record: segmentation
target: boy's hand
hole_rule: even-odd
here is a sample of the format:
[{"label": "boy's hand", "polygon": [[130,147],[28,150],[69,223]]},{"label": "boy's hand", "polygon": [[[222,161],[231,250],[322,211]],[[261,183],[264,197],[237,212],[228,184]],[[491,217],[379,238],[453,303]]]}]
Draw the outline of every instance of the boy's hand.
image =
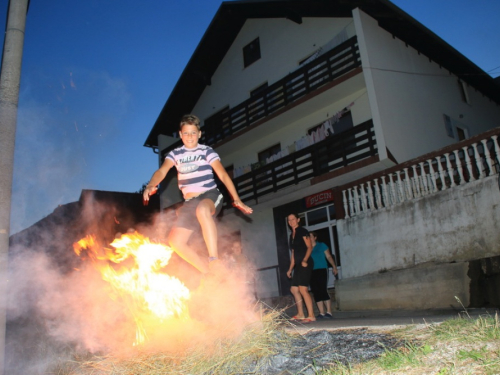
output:
[{"label": "boy's hand", "polygon": [[253,211],[253,209],[243,203],[242,201],[238,200],[234,200],[233,202],[233,206],[237,208],[246,214],[251,214]]},{"label": "boy's hand", "polygon": [[156,186],[149,186],[151,187],[146,187],[143,193],[143,205],[146,206],[148,205],[150,196],[155,194],[157,191],[158,190]]}]

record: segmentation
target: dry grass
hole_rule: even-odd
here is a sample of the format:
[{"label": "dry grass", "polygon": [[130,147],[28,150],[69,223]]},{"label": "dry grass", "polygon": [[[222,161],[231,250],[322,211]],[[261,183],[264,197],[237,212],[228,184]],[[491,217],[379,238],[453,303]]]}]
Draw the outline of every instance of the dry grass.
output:
[{"label": "dry grass", "polygon": [[[454,319],[438,324],[427,324],[413,325],[384,332],[396,337],[404,343],[398,350],[387,350],[380,358],[363,363],[346,365],[339,363],[328,369],[315,369],[314,374],[323,375],[407,374],[413,375],[434,374],[442,375],[453,374],[500,374],[500,323],[498,315],[480,317],[475,319],[468,317]],[[125,374],[129,375],[188,374],[247,374],[244,370],[248,364],[275,354],[275,347],[287,347],[290,343],[291,334],[285,333],[279,311],[272,311],[262,317],[262,324],[248,327],[241,336],[235,339],[218,339],[210,350],[206,347],[193,347],[181,353],[145,353],[137,352],[134,357],[120,358],[110,356],[75,357],[70,361],[61,362],[50,374],[65,375],[106,375]],[[264,374],[257,369],[253,374]]]},{"label": "dry grass", "polygon": [[72,360],[59,363],[50,373],[56,375],[109,375],[126,374],[133,375],[174,374],[241,374],[243,369],[247,364],[275,353],[273,347],[288,345],[287,335],[277,335],[276,332],[281,331],[279,325],[283,322],[278,311],[271,311],[262,316],[262,321],[254,325],[249,325],[242,335],[235,339],[228,339],[220,338],[216,340],[211,348],[204,346],[192,347],[182,352],[162,353],[142,353],[138,350],[133,357],[121,358],[110,356],[95,356],[84,358],[74,355]]}]

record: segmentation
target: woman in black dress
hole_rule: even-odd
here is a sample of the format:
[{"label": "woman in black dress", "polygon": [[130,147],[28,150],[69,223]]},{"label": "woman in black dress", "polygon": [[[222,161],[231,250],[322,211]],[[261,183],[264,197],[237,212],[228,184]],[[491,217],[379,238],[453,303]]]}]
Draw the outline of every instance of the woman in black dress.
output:
[{"label": "woman in black dress", "polygon": [[[292,278],[291,292],[294,297],[297,307],[297,315],[291,319],[298,320],[302,323],[308,323],[316,320],[314,315],[312,299],[309,293],[308,289],[311,277],[313,266],[313,259],[310,257],[312,252],[312,245],[309,233],[306,228],[299,226],[300,218],[295,214],[291,214],[287,216],[288,223],[292,230],[290,237],[290,248],[292,252],[290,268],[287,273],[287,277]],[[306,319],[304,313],[302,301],[305,303],[308,315]]]}]

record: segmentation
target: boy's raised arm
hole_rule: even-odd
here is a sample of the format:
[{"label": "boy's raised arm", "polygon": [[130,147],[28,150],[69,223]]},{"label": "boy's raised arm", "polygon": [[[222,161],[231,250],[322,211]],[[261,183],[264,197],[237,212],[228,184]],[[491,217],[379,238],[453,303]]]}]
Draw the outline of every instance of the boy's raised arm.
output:
[{"label": "boy's raised arm", "polygon": [[165,159],[161,167],[155,172],[150,180],[147,185],[143,193],[143,199],[146,206],[149,199],[149,197],[155,193],[157,185],[165,178],[168,172],[174,165],[173,161],[169,159]]},{"label": "boy's raised arm", "polygon": [[210,164],[219,178],[226,187],[233,200],[233,206],[239,209],[243,212],[250,215],[253,211],[253,209],[243,203],[239,197],[233,182],[222,164],[219,159],[215,161]]}]

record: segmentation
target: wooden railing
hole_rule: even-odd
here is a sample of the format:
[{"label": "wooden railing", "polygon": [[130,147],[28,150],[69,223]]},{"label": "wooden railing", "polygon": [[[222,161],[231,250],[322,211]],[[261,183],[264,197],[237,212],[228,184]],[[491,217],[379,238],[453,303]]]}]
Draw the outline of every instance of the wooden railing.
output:
[{"label": "wooden railing", "polygon": [[491,176],[499,173],[500,151],[498,140],[500,133],[500,128],[496,128],[479,135],[382,171],[337,188],[342,191],[344,215],[337,215],[337,219],[354,217],[360,214],[393,206],[409,200],[413,200],[451,188]]},{"label": "wooden railing", "polygon": [[236,133],[317,89],[325,84],[330,82],[361,65],[356,35],[350,39],[301,67],[235,107],[223,111],[218,115],[206,120],[203,127],[203,135],[200,142],[209,145],[214,145],[229,136]]},{"label": "wooden railing", "polygon": [[332,135],[323,140],[303,149],[290,154],[264,166],[232,179],[242,201],[256,200],[260,197],[312,178],[343,167],[365,158],[378,154],[372,120],[354,127],[337,135]]}]

